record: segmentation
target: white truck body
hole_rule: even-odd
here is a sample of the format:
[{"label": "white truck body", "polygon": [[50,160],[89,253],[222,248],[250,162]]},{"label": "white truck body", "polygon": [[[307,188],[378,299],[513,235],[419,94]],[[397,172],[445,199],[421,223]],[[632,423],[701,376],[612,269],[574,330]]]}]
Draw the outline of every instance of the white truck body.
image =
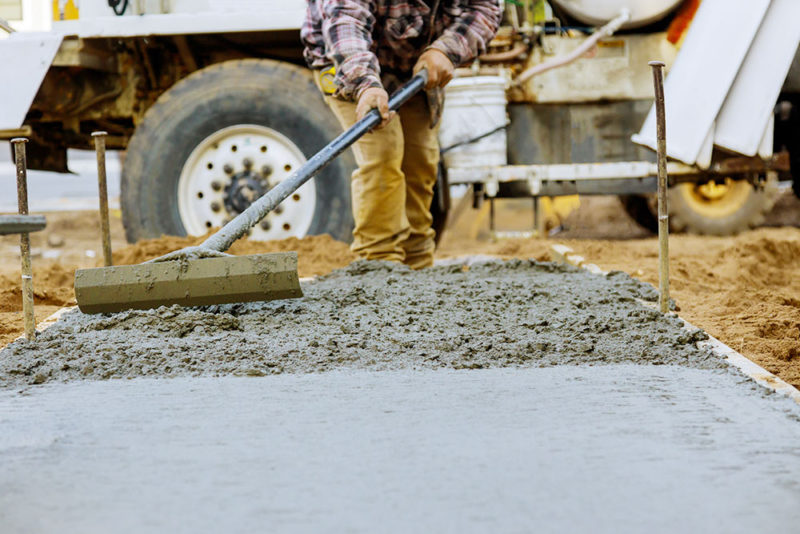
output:
[{"label": "white truck body", "polygon": [[[476,197],[587,194],[643,195],[652,191],[656,120],[650,103],[652,83],[647,62],[656,58],[666,62],[667,145],[676,185],[723,180],[749,183],[758,195],[768,173],[789,172],[787,147],[773,147],[774,110],[791,66],[798,67],[800,0],[703,0],[682,40],[668,39],[669,16],[692,5],[678,0],[551,0],[553,9],[543,11],[572,19],[578,30],[562,30],[561,19],[534,18],[533,0],[520,0],[524,8],[507,6],[506,24],[486,54],[461,74],[468,77],[485,72],[516,73],[572,54],[593,31],[579,25],[623,16],[615,10],[629,8],[628,28],[645,28],[601,40],[587,55],[508,88],[509,166],[447,168],[451,183],[473,184]],[[31,163],[40,169],[66,171],[65,148],[88,148],[92,129],[112,129],[109,148],[125,149],[149,111],[171,89],[199,71],[244,58],[302,66],[298,35],[306,10],[305,0],[119,0],[117,15],[106,0],[57,0],[55,9],[73,20],[55,20],[49,33],[15,33],[0,41],[0,55],[9,74],[0,87],[0,139],[31,134]],[[209,214],[174,228],[207,228],[224,223],[230,204],[219,210],[223,195],[219,188],[200,196]],[[753,212],[746,223],[752,225],[769,202],[757,200],[748,208],[745,194],[739,204]],[[737,221],[712,232],[740,231],[744,226]],[[701,204],[720,196],[718,187],[711,196],[695,195]],[[263,139],[279,139],[280,132],[266,128]],[[286,151],[296,150],[295,142],[283,136]],[[290,235],[304,235],[298,225],[292,222]],[[789,93],[798,95],[795,106],[800,110],[800,86]]]},{"label": "white truck body", "polygon": [[[800,42],[800,2],[792,0],[706,0],[700,6],[680,52],[665,82],[668,156],[688,164],[695,164],[705,169],[711,165],[712,144],[746,156],[755,156],[765,137],[770,137],[772,111]],[[633,140],[655,149],[655,114],[652,109],[641,131]],[[768,145],[767,157],[772,154],[772,147]]]},{"label": "white truck body", "polygon": [[0,130],[15,130],[20,128],[45,76],[50,68],[63,39],[61,34],[49,32],[13,33],[8,39],[0,40],[0,56],[6,73],[10,73],[0,85]]},{"label": "white truck body", "polygon": [[626,8],[630,10],[630,20],[622,27],[627,28],[636,28],[659,20],[672,11],[680,4],[683,0],[640,0],[636,1],[624,0],[554,0],[554,3],[560,6],[571,15],[588,24],[601,25],[618,15],[621,9]]},{"label": "white truck body", "polygon": [[133,2],[124,15],[114,16],[106,2],[88,2],[84,0],[81,4],[81,16],[80,20],[56,21],[53,25],[54,32],[86,38],[161,35],[185,35],[209,33],[286,30],[299,29],[305,14],[306,4],[305,0],[241,0],[220,2],[205,0],[172,0],[166,10],[161,7],[164,2],[150,2],[151,7],[145,6],[140,12],[132,8],[140,2]]},{"label": "white truck body", "polygon": [[[764,140],[772,108],[800,43],[800,3],[795,0],[704,0],[666,80],[666,101],[669,156],[688,164],[697,164],[706,169],[710,163],[711,139],[717,146],[748,156],[755,156]],[[28,109],[64,37],[97,38],[287,30],[300,29],[307,4],[304,0],[238,0],[234,2],[215,2],[208,0],[134,1],[123,16],[114,16],[104,0],[83,0],[80,4],[80,20],[55,21],[51,32],[17,33],[0,42],[0,57],[4,58],[7,72],[24,72],[25,76],[9,76],[0,87],[0,130],[12,130],[21,128]],[[592,3],[562,0],[559,4],[573,13],[592,21],[625,3],[618,0]],[[649,21],[675,8],[676,1],[651,1],[627,2],[641,20]],[[655,149],[655,118],[653,110],[634,141]]]},{"label": "white truck body", "polygon": [[[20,76],[8,76],[0,86],[0,130],[15,130],[21,127],[28,110],[64,38],[73,37],[88,39],[97,38],[172,35],[192,35],[214,33],[289,30],[299,29],[304,18],[306,2],[302,0],[238,0],[234,2],[214,2],[207,0],[172,0],[164,14],[165,2],[132,2],[130,10],[121,16],[114,16],[105,0],[82,0],[80,4],[80,20],[54,21],[50,32],[17,32],[0,41],[0,57],[7,73],[25,73]],[[136,6],[141,4],[141,10],[137,11]]]}]

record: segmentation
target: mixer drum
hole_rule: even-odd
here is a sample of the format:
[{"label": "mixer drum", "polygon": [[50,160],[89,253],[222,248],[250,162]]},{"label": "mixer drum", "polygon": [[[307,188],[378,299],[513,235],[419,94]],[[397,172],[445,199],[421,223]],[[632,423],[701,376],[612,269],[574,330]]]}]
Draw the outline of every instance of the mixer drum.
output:
[{"label": "mixer drum", "polygon": [[633,28],[643,26],[662,19],[678,6],[683,0],[551,0],[573,17],[585,24],[600,25],[616,17],[623,8],[627,7],[631,12],[631,20],[622,28]]}]

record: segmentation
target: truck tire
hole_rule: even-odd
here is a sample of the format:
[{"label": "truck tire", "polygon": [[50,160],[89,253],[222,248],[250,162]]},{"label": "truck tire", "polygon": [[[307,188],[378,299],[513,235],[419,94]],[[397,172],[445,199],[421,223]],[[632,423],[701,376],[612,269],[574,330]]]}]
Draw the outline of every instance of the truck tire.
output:
[{"label": "truck tire", "polygon": [[683,183],[669,189],[670,228],[674,230],[697,234],[725,236],[735,234],[761,225],[777,199],[777,179],[773,173],[768,173],[768,179],[757,187],[746,180],[735,180],[727,179],[721,184],[710,182],[706,184]]},{"label": "truck tire", "polygon": [[[745,180],[735,180],[727,179],[721,184],[710,182],[706,184],[683,183],[669,188],[669,199],[670,231],[709,235],[732,235],[757,226],[763,223],[766,215],[772,209],[777,197],[777,178],[770,172],[766,181],[757,187]],[[640,226],[654,233],[658,231],[656,195],[628,195],[619,197],[624,209]]]},{"label": "truck tire", "polygon": [[652,204],[655,196],[637,195],[619,195],[619,199],[626,213],[637,223],[643,228],[653,233],[657,233],[658,229],[658,223],[656,211]]},{"label": "truck tire", "polygon": [[[128,145],[121,181],[121,203],[126,236],[129,242],[166,235],[201,235],[223,224],[242,211],[254,200],[285,178],[342,131],[340,126],[325,104],[308,71],[294,65],[271,60],[235,60],[214,65],[191,74],[162,95],[147,112]],[[350,175],[356,166],[351,151],[346,151],[251,230],[251,239],[267,240],[326,233],[339,240],[351,241],[353,225],[350,203]]]},{"label": "truck tire", "polygon": [[792,188],[794,193],[797,198],[800,198],[800,147],[796,147],[793,151],[790,152],[790,163],[792,183]]}]

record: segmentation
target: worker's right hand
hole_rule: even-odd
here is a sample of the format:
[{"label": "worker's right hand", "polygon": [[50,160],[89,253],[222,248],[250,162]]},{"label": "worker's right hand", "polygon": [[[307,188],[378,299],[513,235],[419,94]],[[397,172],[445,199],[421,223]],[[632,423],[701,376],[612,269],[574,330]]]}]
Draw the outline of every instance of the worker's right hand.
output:
[{"label": "worker's right hand", "polygon": [[362,93],[358,101],[356,110],[357,120],[361,120],[372,108],[377,109],[381,115],[382,121],[375,129],[380,129],[387,125],[395,115],[395,112],[389,110],[389,97],[387,93],[383,88],[375,87],[370,87]]}]

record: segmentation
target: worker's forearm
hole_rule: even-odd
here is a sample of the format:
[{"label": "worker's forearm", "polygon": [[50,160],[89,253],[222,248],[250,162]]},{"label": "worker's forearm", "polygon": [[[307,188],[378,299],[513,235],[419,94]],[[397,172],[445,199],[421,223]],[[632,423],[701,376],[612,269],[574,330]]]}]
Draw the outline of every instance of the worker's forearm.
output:
[{"label": "worker's forearm", "polygon": [[322,31],[329,56],[336,66],[336,95],[349,100],[357,100],[364,91],[371,87],[382,87],[379,74],[380,70],[377,57],[371,50],[372,42],[372,33],[375,23],[373,0],[323,0],[323,20]]},{"label": "worker's forearm", "polygon": [[463,11],[430,47],[444,52],[456,67],[473,59],[486,51],[488,44],[495,35],[501,21],[501,11],[497,0],[471,0]]}]

